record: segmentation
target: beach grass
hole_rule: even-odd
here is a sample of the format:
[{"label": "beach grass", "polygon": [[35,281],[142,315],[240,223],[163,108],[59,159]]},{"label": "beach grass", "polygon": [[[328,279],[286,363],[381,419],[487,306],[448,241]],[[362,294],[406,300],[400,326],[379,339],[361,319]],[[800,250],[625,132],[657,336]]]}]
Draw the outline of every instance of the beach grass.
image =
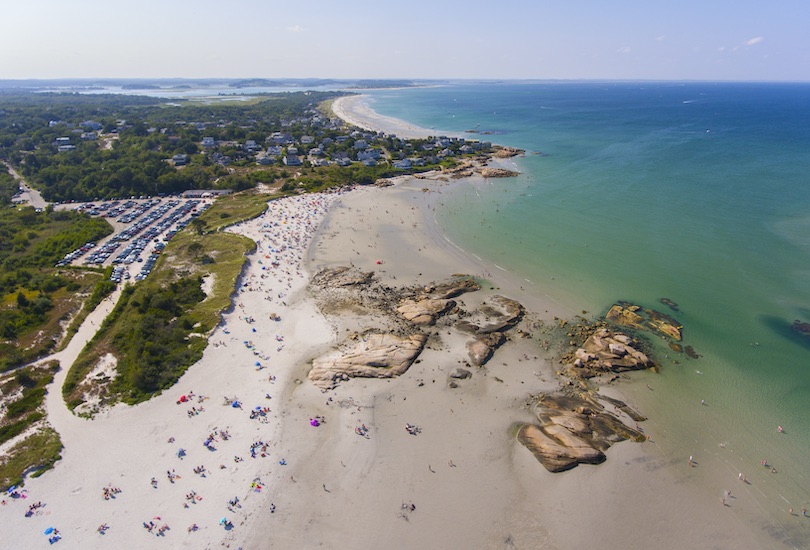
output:
[{"label": "beach grass", "polygon": [[54,466],[61,457],[63,446],[59,434],[50,427],[45,427],[20,442],[9,450],[0,463],[0,488],[5,489],[22,483],[25,475],[30,473],[32,477],[37,477]]},{"label": "beach grass", "polygon": [[[62,390],[69,408],[73,409],[85,402],[90,395],[100,396],[103,403],[113,403],[120,400],[132,404],[144,401],[175,383],[185,370],[201,358],[207,344],[206,336],[219,323],[221,313],[230,306],[231,296],[246,260],[246,254],[256,246],[252,240],[232,233],[199,231],[192,225],[173,238],[161,255],[148,279],[125,289],[118,303],[95,337],[71,367]],[[225,198],[222,206],[216,204],[204,214],[216,220],[243,220],[261,214],[266,207],[267,195],[242,194]],[[108,352],[116,357],[117,375],[111,379],[89,380],[88,375]],[[228,213],[228,218],[221,218],[217,213]],[[209,286],[204,293],[200,287]]]},{"label": "beach grass", "polygon": [[195,223],[201,233],[207,233],[220,230],[231,225],[254,218],[262,214],[267,208],[267,202],[274,196],[252,190],[221,197],[214,203],[212,207],[202,214]]}]

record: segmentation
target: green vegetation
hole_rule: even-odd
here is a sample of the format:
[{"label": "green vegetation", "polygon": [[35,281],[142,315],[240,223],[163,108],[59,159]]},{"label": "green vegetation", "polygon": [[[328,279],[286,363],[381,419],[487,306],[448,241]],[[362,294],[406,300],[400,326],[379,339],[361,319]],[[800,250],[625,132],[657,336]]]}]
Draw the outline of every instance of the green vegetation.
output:
[{"label": "green vegetation", "polygon": [[267,203],[270,198],[267,194],[250,191],[219,197],[213,207],[191,222],[192,229],[198,233],[209,233],[240,222],[257,217],[267,209]]},{"label": "green vegetation", "polygon": [[[321,100],[340,94],[299,92],[266,96],[261,100],[238,105],[218,103],[202,105],[185,102],[182,106],[168,106],[160,99],[118,95],[83,96],[78,94],[0,94],[0,159],[10,161],[26,179],[38,188],[47,201],[83,200],[177,193],[188,189],[225,188],[240,190],[246,188],[241,180],[226,177],[228,172],[205,155],[200,154],[201,126],[218,140],[233,141],[251,139],[263,144],[268,134],[280,128],[282,119],[298,117]],[[168,161],[176,154],[192,155],[191,163],[178,170]],[[64,137],[74,149],[60,150],[59,145]],[[233,146],[233,154],[237,162],[242,156],[241,147]],[[86,132],[94,126],[82,125],[89,121],[102,127],[95,132]],[[4,181],[0,175],[0,201]],[[223,128],[218,121],[227,121]],[[83,139],[83,133],[93,139]]]},{"label": "green vegetation", "polygon": [[[45,366],[27,367],[5,375],[0,381],[0,394],[5,405],[0,422],[0,444],[4,444],[21,435],[31,428],[36,428],[26,438],[18,442],[0,458],[0,488],[21,483],[23,473],[32,467],[52,465],[58,457],[61,446],[55,433],[43,426],[36,427],[45,418],[44,405],[46,386],[52,382],[55,374],[59,369],[58,363],[52,362]],[[40,456],[40,452],[47,453]]]},{"label": "green vegetation", "polygon": [[13,486],[22,484],[24,474],[33,470],[32,477],[37,477],[54,466],[61,457],[61,452],[63,448],[59,434],[51,428],[46,427],[13,446],[0,461],[0,488],[5,489]]},{"label": "green vegetation", "polygon": [[12,375],[7,376],[0,384],[3,396],[16,396],[15,398],[5,401],[5,413],[0,422],[0,445],[23,432],[27,428],[45,416],[40,409],[43,403],[46,391],[46,386],[51,383],[55,374],[59,369],[58,364],[53,363],[45,367],[28,367],[18,370]]},{"label": "green vegetation", "polygon": [[19,188],[19,185],[12,175],[8,171],[4,165],[0,164],[0,205],[9,204],[12,198],[17,192]]},{"label": "green vegetation", "polygon": [[[62,391],[70,408],[75,408],[85,401],[85,395],[100,395],[103,404],[122,400],[131,404],[146,400],[156,393],[173,385],[186,369],[200,359],[207,344],[207,335],[220,321],[221,312],[230,305],[231,295],[244,264],[246,255],[255,245],[250,239],[226,232],[213,232],[223,220],[233,223],[256,216],[264,210],[269,196],[249,192],[220,199],[199,218],[203,227],[202,234],[192,225],[175,237],[166,248],[149,278],[135,286],[126,286],[114,310],[105,321],[97,334],[68,372]],[[88,380],[87,375],[108,352],[117,358],[117,375],[114,380]],[[208,298],[201,289],[202,281],[210,276],[212,289]]]},{"label": "green vegetation", "polygon": [[95,272],[66,268],[51,267],[69,252],[88,242],[97,240],[113,231],[104,220],[92,219],[74,212],[56,212],[50,209],[37,213],[31,207],[19,209],[0,209],[0,372],[41,356],[52,348],[62,335],[60,321],[67,318],[80,307],[82,296],[89,292],[102,276]]}]

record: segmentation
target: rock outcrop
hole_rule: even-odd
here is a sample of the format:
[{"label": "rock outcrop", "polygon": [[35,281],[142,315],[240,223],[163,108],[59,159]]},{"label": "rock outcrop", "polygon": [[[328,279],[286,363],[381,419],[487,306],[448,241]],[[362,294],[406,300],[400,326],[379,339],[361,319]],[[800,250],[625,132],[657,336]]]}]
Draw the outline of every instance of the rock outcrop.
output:
[{"label": "rock outcrop", "polygon": [[430,325],[434,323],[437,318],[456,306],[456,302],[448,299],[438,299],[426,298],[420,300],[406,299],[401,302],[397,310],[406,320],[418,325]]},{"label": "rock outcrop", "polygon": [[323,269],[312,277],[312,284],[322,287],[331,287],[335,288],[355,286],[366,286],[373,280],[374,272],[364,272],[357,268],[344,266],[338,266],[338,267]]},{"label": "rock outcrop", "polygon": [[590,378],[606,372],[620,372],[645,369],[653,366],[653,362],[642,352],[636,349],[637,343],[626,334],[613,332],[605,328],[598,328],[585,342],[583,346],[574,351],[573,373],[576,378]]},{"label": "rock outcrop", "polygon": [[483,366],[491,357],[496,349],[506,341],[505,332],[514,327],[520,320],[524,313],[524,308],[519,302],[499,295],[495,295],[490,298],[489,303],[485,304],[468,319],[463,320],[456,325],[457,329],[463,332],[467,332],[475,335],[474,339],[466,343],[466,349],[472,365]]},{"label": "rock outcrop", "polygon": [[[518,432],[518,439],[550,472],[559,472],[571,469],[580,464],[598,464],[606,459],[604,452],[613,444],[623,440],[645,441],[645,437],[643,433],[626,425],[618,418],[607,412],[599,400],[602,399],[622,410],[630,410],[625,404],[616,400],[588,394],[567,394],[558,393],[541,396],[535,404],[535,413],[540,425],[529,424],[523,425]],[[633,413],[631,417],[642,419],[639,415]]]},{"label": "rock outcrop", "polygon": [[407,371],[413,362],[421,352],[427,339],[422,333],[405,336],[381,333],[370,333],[356,338],[360,340],[353,346],[347,345],[344,350],[338,350],[313,360],[313,366],[309,373],[309,378],[315,385],[324,389],[334,388],[338,383],[354,377],[375,378],[389,378],[398,376]]},{"label": "rock outcrop", "polygon": [[465,275],[457,275],[448,281],[433,284],[426,286],[422,289],[422,295],[435,299],[447,299],[454,298],[468,292],[478,291],[481,287],[475,281],[472,277]]},{"label": "rock outcrop", "polygon": [[482,366],[490,359],[496,349],[506,341],[505,335],[501,332],[493,332],[486,334],[479,334],[473,340],[466,342],[466,349],[472,365],[477,366]]},{"label": "rock outcrop", "polygon": [[495,178],[514,177],[520,174],[519,172],[509,170],[501,168],[491,168],[487,167],[479,170],[480,175],[486,178]]},{"label": "rock outcrop", "polygon": [[641,308],[640,306],[629,304],[620,303],[612,306],[606,315],[606,320],[618,325],[639,330],[650,330],[664,335],[677,341],[682,340],[682,325],[676,320],[670,316],[654,310]]}]

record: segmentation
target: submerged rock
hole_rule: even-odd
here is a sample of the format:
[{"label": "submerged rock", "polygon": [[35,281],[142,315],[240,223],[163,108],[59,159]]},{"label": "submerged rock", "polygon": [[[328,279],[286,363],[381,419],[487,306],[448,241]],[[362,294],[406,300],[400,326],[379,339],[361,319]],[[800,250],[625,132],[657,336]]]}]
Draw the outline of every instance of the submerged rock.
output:
[{"label": "submerged rock", "polygon": [[677,341],[682,340],[682,325],[676,320],[670,316],[654,310],[648,309],[644,309],[639,306],[631,304],[614,304],[605,316],[606,320],[615,324],[639,330],[648,330],[660,333]]}]

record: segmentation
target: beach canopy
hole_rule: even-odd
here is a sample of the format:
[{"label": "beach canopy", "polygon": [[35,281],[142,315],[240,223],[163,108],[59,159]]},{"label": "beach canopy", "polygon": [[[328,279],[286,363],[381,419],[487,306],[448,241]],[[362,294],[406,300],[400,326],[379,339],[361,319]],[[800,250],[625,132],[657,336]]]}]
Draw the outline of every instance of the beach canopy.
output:
[{"label": "beach canopy", "polygon": [[45,529],[44,533],[45,535],[49,535],[49,534],[53,533],[54,529],[54,527],[49,527]]},{"label": "beach canopy", "polygon": [[238,408],[240,407],[240,403],[238,401],[234,401],[232,404],[233,409],[234,408]]},{"label": "beach canopy", "polygon": [[188,399],[186,395],[181,395],[181,397],[179,399],[180,402],[185,403],[187,400]]}]

